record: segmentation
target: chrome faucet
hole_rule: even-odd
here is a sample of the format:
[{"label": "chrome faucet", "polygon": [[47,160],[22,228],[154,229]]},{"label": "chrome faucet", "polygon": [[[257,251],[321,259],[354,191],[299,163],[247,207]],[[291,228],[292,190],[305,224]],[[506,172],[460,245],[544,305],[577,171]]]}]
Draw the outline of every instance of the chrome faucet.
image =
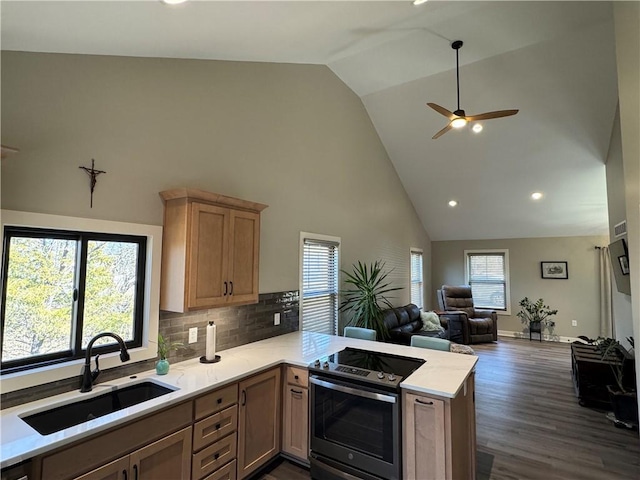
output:
[{"label": "chrome faucet", "polygon": [[97,335],[91,339],[86,349],[85,363],[81,373],[82,377],[82,380],[80,392],[88,392],[92,390],[92,386],[100,373],[98,360],[100,355],[98,354],[95,359],[96,365],[96,369],[91,372],[91,356],[93,345],[98,339],[108,336],[114,338],[120,346],[120,358],[123,363],[131,359],[123,339],[120,336],[114,333],[104,332]]}]

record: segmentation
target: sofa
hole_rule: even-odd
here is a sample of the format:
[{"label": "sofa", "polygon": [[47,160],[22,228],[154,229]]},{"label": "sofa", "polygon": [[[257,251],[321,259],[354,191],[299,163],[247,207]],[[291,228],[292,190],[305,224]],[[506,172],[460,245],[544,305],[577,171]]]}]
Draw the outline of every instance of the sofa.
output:
[{"label": "sofa", "polygon": [[427,336],[447,339],[459,343],[463,343],[461,327],[458,323],[460,321],[457,315],[439,314],[440,322],[445,331],[422,331],[423,323],[420,314],[420,308],[413,304],[409,304],[402,307],[398,307],[389,309],[383,311],[383,321],[389,334],[385,341],[398,344],[406,345],[410,345],[411,337],[415,335]]},{"label": "sofa", "polygon": [[465,344],[471,344],[491,342],[497,341],[497,312],[490,310],[483,310],[475,309],[472,296],[471,287],[466,285],[460,286],[455,286],[443,285],[441,289],[437,291],[440,308],[439,315],[445,315],[451,318],[455,316],[459,318],[459,322],[464,330]]}]

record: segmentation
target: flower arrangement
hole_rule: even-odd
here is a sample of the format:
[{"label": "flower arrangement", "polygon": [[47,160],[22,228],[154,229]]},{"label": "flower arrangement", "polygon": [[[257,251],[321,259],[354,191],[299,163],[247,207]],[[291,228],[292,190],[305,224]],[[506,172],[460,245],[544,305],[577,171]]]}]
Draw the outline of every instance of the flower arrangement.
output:
[{"label": "flower arrangement", "polygon": [[520,318],[522,323],[530,326],[537,323],[551,330],[555,326],[555,322],[550,317],[556,315],[558,311],[556,308],[552,310],[549,306],[544,304],[544,300],[541,298],[534,302],[526,297],[519,302],[521,309],[522,310],[516,314]]}]

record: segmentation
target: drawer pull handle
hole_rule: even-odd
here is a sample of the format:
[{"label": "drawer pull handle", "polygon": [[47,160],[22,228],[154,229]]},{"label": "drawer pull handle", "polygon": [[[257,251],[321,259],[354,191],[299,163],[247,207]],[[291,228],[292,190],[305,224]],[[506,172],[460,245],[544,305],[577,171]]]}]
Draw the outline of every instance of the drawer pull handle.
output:
[{"label": "drawer pull handle", "polygon": [[216,460],[218,460],[220,454],[219,453],[215,453],[214,458]]},{"label": "drawer pull handle", "polygon": [[292,389],[291,388],[291,392],[295,394],[301,395],[304,392],[296,390]]},{"label": "drawer pull handle", "polygon": [[420,404],[427,405],[433,405],[433,402],[431,401],[425,402],[427,401],[422,401],[418,399],[415,400],[415,402]]},{"label": "drawer pull handle", "polygon": [[218,425],[217,423],[215,427],[217,429],[215,430],[219,430],[221,426],[221,425],[219,422]]},{"label": "drawer pull handle", "polygon": [[299,380],[299,376],[297,375],[295,375],[294,378],[295,380]]},{"label": "drawer pull handle", "polygon": [[221,404],[223,399],[222,398],[218,398],[217,401],[218,404]]}]

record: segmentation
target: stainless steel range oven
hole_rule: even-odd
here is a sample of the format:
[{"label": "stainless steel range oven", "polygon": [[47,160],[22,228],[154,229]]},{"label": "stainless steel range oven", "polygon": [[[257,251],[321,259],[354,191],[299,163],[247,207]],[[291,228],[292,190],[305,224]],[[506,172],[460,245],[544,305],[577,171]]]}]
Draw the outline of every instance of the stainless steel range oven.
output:
[{"label": "stainless steel range oven", "polygon": [[384,479],[399,480],[402,472],[401,429],[401,403],[399,383],[423,364],[424,360],[350,348],[346,349],[310,364],[311,452],[311,475],[314,480],[330,480],[359,478],[374,480]]}]

